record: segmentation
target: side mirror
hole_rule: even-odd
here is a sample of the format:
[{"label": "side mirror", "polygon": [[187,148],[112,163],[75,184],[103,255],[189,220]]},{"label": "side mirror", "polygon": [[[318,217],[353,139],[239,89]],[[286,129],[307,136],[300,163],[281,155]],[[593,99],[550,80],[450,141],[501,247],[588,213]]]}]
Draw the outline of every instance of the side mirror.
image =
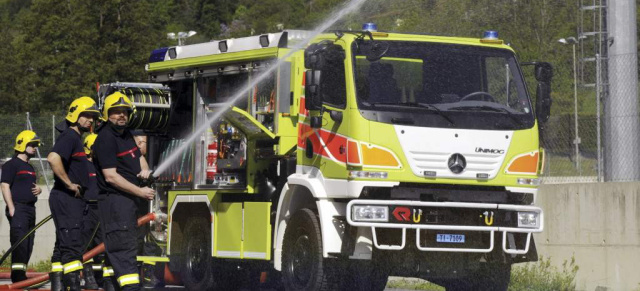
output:
[{"label": "side mirror", "polygon": [[537,62],[534,69],[535,71],[535,77],[538,82],[545,82],[550,83],[553,77],[553,68],[551,64],[546,62]]},{"label": "side mirror", "polygon": [[553,69],[551,64],[544,62],[540,62],[535,64],[535,76],[538,83],[536,91],[536,113],[538,121],[541,125],[547,122],[550,116],[551,110],[552,101],[551,96],[551,83],[553,76]]},{"label": "side mirror", "polygon": [[310,110],[321,110],[323,102],[322,97],[321,89],[322,71],[318,70],[307,70],[305,74],[306,81],[305,88],[305,109]]},{"label": "side mirror", "polygon": [[536,115],[538,120],[541,125],[547,122],[550,116],[551,110],[552,101],[551,96],[551,88],[550,83],[539,82],[537,87],[536,94]]}]

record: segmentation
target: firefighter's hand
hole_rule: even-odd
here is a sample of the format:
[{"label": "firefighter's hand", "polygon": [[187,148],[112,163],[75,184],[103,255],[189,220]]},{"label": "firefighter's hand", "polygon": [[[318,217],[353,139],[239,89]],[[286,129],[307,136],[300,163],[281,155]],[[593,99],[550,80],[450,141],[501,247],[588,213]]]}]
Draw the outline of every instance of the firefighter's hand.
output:
[{"label": "firefighter's hand", "polygon": [[72,183],[69,185],[67,185],[67,189],[68,189],[74,193],[74,197],[78,198],[81,197],[82,197],[82,190],[81,186],[77,184]]},{"label": "firefighter's hand", "polygon": [[144,180],[150,179],[152,171],[150,170],[143,170],[136,176]]},{"label": "firefighter's hand", "polygon": [[42,193],[42,191],[40,187],[34,183],[33,182],[33,187],[31,189],[32,193],[37,196],[38,195]]},{"label": "firefighter's hand", "polygon": [[152,189],[148,187],[141,187],[143,188],[139,188],[139,191],[138,196],[145,199],[149,200],[153,200],[155,195],[155,190]]},{"label": "firefighter's hand", "polygon": [[10,217],[13,217],[15,212],[15,207],[8,207]]}]

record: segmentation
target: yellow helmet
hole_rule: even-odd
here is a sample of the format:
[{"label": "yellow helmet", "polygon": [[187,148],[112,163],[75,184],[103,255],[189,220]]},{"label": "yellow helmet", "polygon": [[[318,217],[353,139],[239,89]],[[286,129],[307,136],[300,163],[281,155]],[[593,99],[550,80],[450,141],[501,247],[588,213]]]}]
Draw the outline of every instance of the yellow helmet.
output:
[{"label": "yellow helmet", "polygon": [[76,123],[81,113],[93,113],[96,115],[96,119],[100,116],[100,112],[97,107],[95,102],[92,98],[85,96],[77,98],[73,101],[69,107],[68,113],[66,117],[66,120],[72,123]]},{"label": "yellow helmet", "polygon": [[41,145],[40,144],[40,140],[37,136],[35,132],[30,130],[25,130],[21,132],[20,132],[16,138],[16,140],[14,149],[19,152],[25,152],[26,150],[27,144],[35,142],[37,142],[37,146]]},{"label": "yellow helmet", "polygon": [[92,147],[98,135],[94,133],[91,133],[85,137],[83,144],[84,148],[84,151],[86,155],[90,155],[92,151]]},{"label": "yellow helmet", "polygon": [[114,92],[105,98],[102,111],[104,119],[108,119],[108,111],[113,108],[119,107],[123,107],[127,108],[130,114],[134,112],[135,109],[133,104],[129,98],[124,94],[120,92]]}]

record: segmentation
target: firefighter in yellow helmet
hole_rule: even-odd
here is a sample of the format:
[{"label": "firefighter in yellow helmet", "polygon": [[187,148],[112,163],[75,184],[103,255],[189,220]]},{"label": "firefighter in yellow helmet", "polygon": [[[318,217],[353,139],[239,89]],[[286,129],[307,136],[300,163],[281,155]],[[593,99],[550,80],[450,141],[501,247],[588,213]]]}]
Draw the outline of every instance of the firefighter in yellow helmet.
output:
[{"label": "firefighter in yellow helmet", "polygon": [[[91,133],[84,138],[83,147],[88,161],[88,185],[83,197],[86,203],[82,221],[83,225],[82,233],[83,241],[83,246],[88,246],[88,250],[102,243],[102,237],[99,233],[99,218],[97,201],[98,199],[98,188],[96,171],[92,161],[92,150],[97,134]],[[98,271],[102,272],[103,268],[102,263],[102,256],[99,256],[85,262],[83,268],[83,274],[85,282],[84,289],[98,289],[99,287],[95,276],[94,271]],[[110,280],[104,280],[107,285],[102,288],[107,291],[114,290]]]},{"label": "firefighter in yellow helmet", "polygon": [[82,256],[84,249],[84,243],[82,239],[82,225],[83,213],[86,205],[82,195],[89,185],[89,175],[88,162],[82,143],[82,134],[90,131],[95,120],[99,118],[100,113],[94,100],[89,97],[81,97],[74,100],[69,107],[65,120],[67,127],[60,135],[47,159],[54,174],[55,183],[49,199],[49,203],[56,230],[56,244],[52,258],[52,269],[57,268],[62,265],[62,275],[54,269],[51,275],[53,290],[59,290],[59,280],[61,276],[64,290],[80,290],[80,279],[79,272],[83,269]]},{"label": "firefighter in yellow helmet", "polygon": [[131,115],[134,111],[134,107],[129,98],[120,92],[115,92],[105,98],[103,112],[104,116],[107,120],[105,125],[99,130],[97,139],[94,144],[94,165],[96,166],[100,191],[99,210],[101,223],[104,227],[103,231],[107,257],[113,267],[117,281],[122,290],[139,290],[140,284],[136,259],[137,249],[137,218],[136,214],[137,206],[142,200],[152,200],[155,194],[154,190],[148,187],[140,187],[139,178],[147,179],[150,175],[147,162],[137,146],[131,133],[127,126]]},{"label": "firefighter in yellow helmet", "polygon": [[[10,241],[11,245],[15,244],[35,226],[35,203],[42,190],[36,184],[36,176],[34,168],[28,163],[29,159],[35,155],[37,146],[41,143],[34,131],[26,130],[20,133],[17,137],[14,149],[15,153],[14,157],[2,166],[1,183],[2,192],[6,205],[5,213],[10,226]],[[11,254],[11,279],[14,283],[19,281],[26,280],[26,269],[33,249],[34,239],[33,235],[25,239]]]}]

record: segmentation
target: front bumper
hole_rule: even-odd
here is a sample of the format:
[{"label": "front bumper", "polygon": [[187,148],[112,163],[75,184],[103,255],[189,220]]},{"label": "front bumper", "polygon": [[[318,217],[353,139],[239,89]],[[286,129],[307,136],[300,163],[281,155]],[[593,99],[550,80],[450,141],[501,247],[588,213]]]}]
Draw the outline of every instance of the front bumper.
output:
[{"label": "front bumper", "polygon": [[[532,238],[532,233],[543,232],[544,216],[541,208],[527,205],[496,204],[490,203],[444,202],[429,202],[398,200],[351,200],[347,206],[347,221],[351,226],[360,227],[371,227],[373,242],[376,248],[386,250],[401,250],[405,248],[407,235],[407,230],[416,230],[416,248],[421,251],[444,252],[487,253],[494,249],[496,232],[502,232],[502,250],[508,254],[519,255],[528,253]],[[441,244],[434,246],[427,246],[422,236],[425,231],[442,232],[463,232],[489,236],[487,244],[483,247],[459,245],[452,247],[446,247]],[[402,208],[411,212],[407,215],[406,211],[395,217],[395,221],[385,222],[366,222],[353,220],[352,210],[355,205],[382,205],[387,206],[391,209]],[[380,229],[400,229],[402,237],[399,244],[387,244],[379,243],[377,232]],[[514,225],[512,218],[518,212],[533,212],[538,214],[538,222],[536,227],[518,227],[517,218]],[[515,234],[523,236],[524,243],[519,249],[514,242]],[[428,214],[446,212],[446,219],[438,220],[442,215],[433,215],[429,219]],[[473,214],[481,213],[479,222],[473,220]],[[481,217],[484,212],[488,217],[490,212],[491,219]],[[466,219],[458,219],[457,212],[461,218],[466,215]],[[494,214],[497,218],[494,224]],[[424,213],[425,217],[421,217]]]}]

